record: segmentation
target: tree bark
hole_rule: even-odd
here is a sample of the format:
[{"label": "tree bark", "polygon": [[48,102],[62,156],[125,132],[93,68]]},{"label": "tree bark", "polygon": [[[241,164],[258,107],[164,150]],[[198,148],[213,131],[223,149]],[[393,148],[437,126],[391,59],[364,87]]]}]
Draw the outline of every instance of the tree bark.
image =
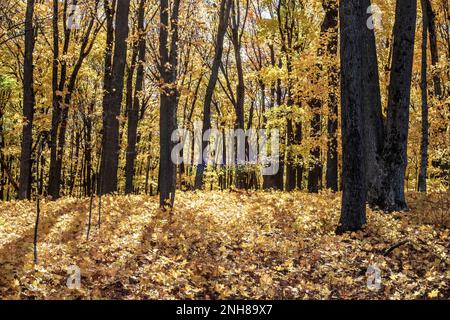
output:
[{"label": "tree bark", "polygon": [[398,0],[396,6],[396,16],[394,28],[394,38],[392,64],[390,79],[386,131],[381,168],[381,172],[376,179],[374,187],[371,191],[371,199],[370,204],[384,211],[397,211],[406,210],[407,206],[404,193],[404,182],[407,163],[407,148],[409,117],[410,97],[415,34],[416,14],[417,5],[416,1],[402,0]]},{"label": "tree bark", "polygon": [[[382,112],[382,108],[378,65],[375,34],[374,29],[364,25],[363,29],[364,33],[363,43],[364,47],[364,62],[363,66],[364,77],[363,81],[364,103],[365,143],[366,180],[368,190],[372,189],[372,183],[379,173],[384,141],[384,122]],[[371,5],[371,0],[362,0],[362,4],[364,11]],[[369,18],[366,11],[365,22]]]},{"label": "tree bark", "polygon": [[428,0],[421,0],[422,12],[422,26],[421,65],[421,114],[421,120],[422,133],[420,151],[420,167],[418,181],[418,191],[426,193],[427,189],[427,178],[428,156],[428,142],[429,134],[428,111],[427,79],[427,61],[428,23],[428,16],[429,16],[427,4]]},{"label": "tree bark", "polygon": [[[339,85],[338,80],[339,75],[336,66],[332,65],[328,69],[328,73],[330,78],[329,82],[328,111],[329,111],[327,129],[328,138],[327,147],[326,183],[326,188],[330,189],[335,192],[338,191],[338,143],[337,139],[338,119],[338,101],[337,92]],[[327,1],[324,1],[323,6],[326,12],[326,19],[328,22],[328,27],[329,37],[327,47],[327,51],[330,61],[337,59],[338,41],[338,8],[336,0]]]},{"label": "tree bark", "polygon": [[35,30],[33,22],[35,2],[34,0],[27,0],[25,23],[25,45],[24,64],[23,87],[23,110],[24,124],[22,130],[22,140],[21,151],[20,168],[19,187],[18,198],[22,200],[31,197],[31,183],[32,151],[32,135],[34,115],[35,99],[34,88],[33,55],[35,44]]},{"label": "tree bark", "polygon": [[[173,206],[175,200],[176,182],[176,167],[171,158],[171,152],[173,147],[173,143],[171,139],[172,134],[177,127],[177,119],[176,119],[178,100],[177,77],[178,55],[178,23],[180,0],[173,0],[172,15],[169,23],[169,4],[168,0],[160,0],[160,34],[159,38],[160,62],[160,81],[161,85],[160,106],[160,164],[159,179],[160,201],[160,207]],[[171,42],[169,46],[169,31],[171,34]]]},{"label": "tree bark", "polygon": [[[127,54],[127,46],[126,41],[128,37],[129,25],[130,0],[122,0],[117,2],[117,6],[114,41],[114,50],[112,68],[112,85],[111,92],[106,92],[104,98],[104,118],[105,116],[104,138],[102,167],[102,185],[101,190],[102,194],[111,194],[117,192],[118,188],[118,167],[120,147],[119,144],[119,119],[123,95],[124,83],[124,77]],[[104,174],[108,173],[108,179]]]},{"label": "tree bark", "polygon": [[364,100],[362,87],[363,75],[364,54],[363,41],[365,24],[363,20],[364,9],[360,0],[341,0],[340,5],[341,65],[341,88],[342,122],[343,170],[342,175],[343,191],[341,215],[337,233],[359,230],[366,222],[366,206],[365,167],[364,154],[365,150],[364,139]]},{"label": "tree bark", "polygon": [[104,58],[104,68],[103,91],[103,116],[102,145],[102,151],[100,163],[99,179],[97,181],[97,192],[100,196],[102,193],[102,187],[104,174],[103,171],[103,147],[105,144],[106,137],[107,119],[105,111],[108,108],[106,96],[112,94],[112,62],[114,39],[114,20],[116,9],[116,0],[111,1],[104,1],[104,8],[106,16],[106,44]]}]

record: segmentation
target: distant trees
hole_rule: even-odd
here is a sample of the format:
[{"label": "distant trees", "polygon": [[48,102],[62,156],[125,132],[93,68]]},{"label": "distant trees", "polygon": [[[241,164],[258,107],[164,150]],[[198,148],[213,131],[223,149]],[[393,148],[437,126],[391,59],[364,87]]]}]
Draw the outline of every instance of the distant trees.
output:
[{"label": "distant trees", "polygon": [[[92,50],[97,36],[103,24],[97,22],[97,17],[99,0],[96,0],[92,11],[87,13],[86,25],[80,38],[74,35],[75,26],[68,23],[75,20],[76,11],[74,5],[70,6],[68,0],[64,0],[63,7],[63,40],[62,50],[60,53],[59,20],[59,9],[60,1],[54,0],[53,5],[53,16],[52,20],[53,34],[52,92],[52,124],[50,138],[50,159],[48,189],[48,194],[55,200],[60,197],[61,181],[63,163],[64,151],[66,144],[66,135],[70,108],[80,71],[86,59]],[[68,63],[65,59],[69,52],[70,45],[75,41],[80,41],[80,47],[71,71],[69,69]]]},{"label": "distant trees", "polygon": [[[383,28],[377,31],[368,23],[378,10],[370,0],[342,1],[343,12],[339,13],[337,0],[308,1],[202,0],[109,0],[70,0],[34,1],[1,2],[0,37],[0,73],[22,85],[10,89],[0,114],[0,193],[8,200],[14,192],[21,199],[33,198],[38,140],[48,133],[48,139],[42,147],[41,180],[42,196],[57,199],[62,196],[87,196],[119,193],[132,194],[159,192],[161,205],[173,205],[176,190],[210,189],[224,190],[230,188],[318,192],[326,188],[335,192],[343,187],[342,230],[359,228],[364,222],[364,202],[375,208],[387,211],[406,210],[405,186],[425,192],[430,186],[444,188],[448,182],[447,106],[448,92],[448,10],[441,0],[422,0],[422,50],[414,55],[416,3],[405,0],[397,0],[395,8],[395,19],[382,19]],[[179,126],[198,136],[216,128],[225,136],[227,128],[265,130],[278,129],[280,134],[279,170],[274,176],[263,176],[260,170],[262,166],[230,162],[230,150],[224,147],[221,154],[224,164],[208,166],[208,159],[175,165],[171,158],[176,138],[173,134]],[[192,160],[200,151],[186,144],[182,155]],[[388,2],[380,1],[384,16],[394,16],[394,11]],[[248,160],[251,138],[245,140],[245,153]],[[341,37],[341,67],[338,58],[339,33]],[[203,152],[210,141],[201,141]],[[339,30],[338,18],[345,27]]]}]

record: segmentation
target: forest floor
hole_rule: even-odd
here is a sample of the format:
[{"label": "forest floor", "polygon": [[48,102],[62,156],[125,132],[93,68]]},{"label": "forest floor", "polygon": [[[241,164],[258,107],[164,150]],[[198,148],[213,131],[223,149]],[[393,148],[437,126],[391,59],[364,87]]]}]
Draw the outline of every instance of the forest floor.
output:
[{"label": "forest floor", "polygon": [[[368,223],[364,231],[340,236],[333,234],[339,218],[340,194],[327,193],[313,195],[302,193],[213,192],[209,193],[179,193],[173,214],[158,209],[157,198],[142,196],[104,197],[100,229],[97,223],[97,199],[94,203],[92,232],[90,240],[85,240],[89,209],[89,199],[66,198],[56,202],[43,201],[38,245],[39,265],[33,266],[33,232],[35,217],[35,202],[0,202],[0,299],[238,299],[450,299],[450,222],[449,193],[432,194],[425,198],[416,194],[408,194],[411,212],[389,214],[368,210]],[[81,289],[67,288],[68,268],[74,265],[81,269]],[[380,270],[380,290],[368,285],[367,269],[371,267]]]}]

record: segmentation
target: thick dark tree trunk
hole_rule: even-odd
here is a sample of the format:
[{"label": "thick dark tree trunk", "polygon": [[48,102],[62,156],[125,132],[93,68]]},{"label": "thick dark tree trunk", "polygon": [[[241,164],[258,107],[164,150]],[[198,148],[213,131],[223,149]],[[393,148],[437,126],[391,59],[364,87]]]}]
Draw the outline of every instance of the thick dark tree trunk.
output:
[{"label": "thick dark tree trunk", "polygon": [[135,88],[134,99],[128,111],[128,142],[126,158],[126,186],[125,190],[127,194],[134,192],[134,181],[136,155],[137,133],[141,100],[140,96],[142,93],[144,82],[144,67],[146,56],[146,40],[144,27],[145,7],[146,0],[141,0],[139,9],[138,18],[139,44],[138,42],[138,61],[139,65],[137,71]]},{"label": "thick dark tree trunk", "polygon": [[427,189],[427,178],[428,156],[428,140],[429,134],[428,111],[427,79],[427,53],[428,31],[428,16],[429,16],[427,4],[428,0],[421,0],[422,12],[422,41],[421,50],[422,48],[421,56],[421,93],[422,129],[422,134],[420,152],[420,165],[418,181],[418,191],[426,193]]},{"label": "thick dark tree trunk", "polygon": [[[372,189],[372,183],[379,174],[381,157],[382,157],[384,138],[384,122],[382,113],[382,109],[380,88],[378,64],[376,48],[376,43],[374,29],[377,25],[374,25],[374,28],[364,27],[364,36],[363,40],[364,50],[364,57],[365,61],[363,65],[364,75],[363,84],[364,98],[365,136],[366,170],[366,181],[368,190]],[[371,6],[371,0],[362,0],[362,5],[365,9]],[[366,12],[365,18],[366,22],[371,13]]]},{"label": "thick dark tree trunk", "polygon": [[387,123],[381,168],[381,174],[376,178],[374,186],[370,190],[370,204],[379,208],[385,211],[397,211],[407,209],[404,191],[404,182],[407,163],[407,149],[409,118],[410,96],[414,46],[417,2],[408,0],[398,0],[396,6],[396,18],[394,28],[394,36],[393,53],[390,82],[389,90]]},{"label": "thick dark tree trunk", "polygon": [[[104,7],[106,18],[106,44],[104,58],[104,68],[103,91],[104,98],[103,99],[103,120],[102,143],[102,149],[105,144],[107,123],[107,119],[105,115],[105,110],[108,109],[106,96],[112,94],[112,61],[114,41],[114,18],[116,10],[116,0],[111,1],[104,1]],[[103,172],[103,151],[102,151],[100,165],[99,178],[97,181],[97,192],[100,196],[102,193],[102,183],[104,175]]]},{"label": "thick dark tree trunk", "polygon": [[[211,129],[211,105],[216,85],[217,84],[220,67],[222,61],[223,49],[223,45],[228,25],[232,4],[232,0],[222,0],[220,8],[219,23],[215,48],[215,53],[214,60],[212,65],[211,74],[206,91],[203,109],[203,126],[202,131],[203,135],[207,130]],[[195,182],[195,189],[199,189],[203,188],[203,178],[204,170],[206,169],[207,159],[202,159],[202,164],[197,167],[196,179]],[[208,142],[203,141],[202,151],[207,147]]]},{"label": "thick dark tree trunk", "polygon": [[127,46],[126,42],[128,37],[129,25],[130,0],[122,0],[117,2],[117,6],[114,41],[115,45],[114,50],[112,68],[112,84],[111,91],[105,93],[104,100],[104,114],[105,120],[103,145],[102,168],[102,185],[101,190],[102,194],[109,194],[117,192],[118,188],[118,167],[120,147],[119,144],[119,119],[123,95],[124,83],[124,77],[127,53]]},{"label": "thick dark tree trunk", "polygon": [[[160,62],[161,89],[160,102],[160,166],[159,177],[160,205],[164,207],[168,206],[172,207],[175,201],[176,181],[176,167],[171,158],[173,143],[171,138],[174,131],[177,127],[176,117],[178,101],[178,91],[176,85],[177,77],[178,55],[178,18],[179,14],[180,0],[174,0],[173,5],[171,18],[169,23],[169,5],[168,0],[160,0],[160,34],[159,38]],[[171,34],[171,42],[169,46],[169,31]]]},{"label": "thick dark tree trunk", "polygon": [[365,26],[363,5],[360,0],[341,0],[340,5],[341,67],[341,88],[342,122],[343,170],[342,174],[343,192],[341,218],[337,229],[337,233],[359,230],[366,222],[366,195],[364,149],[364,98],[362,89],[364,61],[363,35]]},{"label": "thick dark tree trunk", "polygon": [[25,19],[25,47],[24,62],[23,85],[23,115],[25,123],[24,123],[22,131],[22,139],[20,165],[19,189],[18,196],[19,199],[25,199],[30,198],[31,194],[32,141],[32,135],[34,115],[35,98],[33,80],[34,82],[33,71],[33,55],[35,43],[35,30],[33,22],[35,2],[34,0],[27,0]]}]

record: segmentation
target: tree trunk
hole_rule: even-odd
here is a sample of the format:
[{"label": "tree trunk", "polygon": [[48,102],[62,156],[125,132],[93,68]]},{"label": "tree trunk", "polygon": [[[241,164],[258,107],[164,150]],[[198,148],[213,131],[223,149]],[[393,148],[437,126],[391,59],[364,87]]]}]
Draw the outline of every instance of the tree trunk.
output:
[{"label": "tree trunk", "polygon": [[[101,190],[102,194],[109,194],[117,192],[118,184],[118,167],[120,147],[119,144],[119,119],[123,95],[124,83],[124,77],[127,54],[127,46],[126,41],[128,37],[129,25],[130,0],[122,0],[117,2],[117,6],[114,41],[114,50],[112,68],[112,84],[111,91],[105,93],[104,100],[104,115],[105,119],[103,147],[102,173],[103,177]],[[109,178],[104,177],[106,172]]]},{"label": "tree trunk", "polygon": [[387,211],[398,211],[407,209],[407,206],[404,193],[404,185],[405,173],[407,165],[407,148],[409,117],[410,98],[416,19],[417,14],[416,9],[417,5],[416,1],[404,0],[398,0],[396,6],[396,18],[394,28],[394,36],[393,53],[390,82],[389,90],[387,123],[381,169],[381,174],[378,176],[375,184],[371,191],[371,205],[376,206],[382,210]]},{"label": "tree trunk", "polygon": [[[160,34],[159,38],[160,46],[160,81],[161,85],[160,106],[160,166],[159,179],[160,201],[160,207],[173,206],[175,200],[176,178],[176,167],[171,158],[171,152],[173,147],[173,143],[171,139],[172,134],[177,127],[177,123],[176,119],[178,100],[177,79],[178,53],[178,23],[180,0],[174,0],[171,19],[169,24],[169,5],[168,0],[160,0]],[[171,42],[169,47],[169,31],[171,34]]]},{"label": "tree trunk", "polygon": [[[53,53],[52,76],[52,89],[53,93],[52,102],[52,125],[50,135],[50,167],[49,171],[48,194],[54,198],[59,194],[59,181],[56,181],[57,145],[57,136],[60,117],[61,92],[58,92],[60,87],[58,84],[59,64],[59,11],[59,0],[53,0],[53,16],[52,20],[53,34]],[[61,80],[65,75],[62,69],[61,70]],[[67,37],[65,41],[67,43]],[[65,79],[61,81],[65,81]]]},{"label": "tree trunk", "polygon": [[104,178],[103,169],[103,147],[105,144],[106,135],[107,121],[105,110],[108,108],[107,103],[105,96],[112,94],[112,60],[114,40],[114,18],[116,10],[116,0],[111,1],[104,1],[104,7],[106,18],[106,45],[104,57],[104,68],[103,91],[104,98],[103,99],[103,116],[102,145],[102,151],[100,163],[99,178],[97,181],[97,192],[100,196],[102,193],[102,186]]},{"label": "tree trunk", "polygon": [[364,100],[362,87],[364,56],[363,40],[365,24],[363,17],[364,9],[360,0],[341,0],[340,5],[341,67],[341,88],[342,122],[343,170],[342,174],[343,192],[341,215],[337,233],[359,230],[366,222],[366,202],[364,147]]},{"label": "tree trunk", "polygon": [[[382,109],[380,88],[378,64],[374,29],[364,25],[364,36],[363,40],[364,50],[364,57],[365,61],[363,65],[364,75],[363,83],[364,97],[364,117],[365,129],[366,179],[368,191],[372,188],[372,183],[379,174],[381,157],[382,157],[384,138],[384,122],[382,113]],[[371,4],[371,0],[362,0],[362,4],[363,8],[368,8]],[[365,21],[369,17],[366,12]],[[368,14],[374,14],[374,12]]]},{"label": "tree trunk", "polygon": [[[206,91],[203,109],[203,121],[202,136],[207,130],[211,129],[211,105],[218,78],[223,52],[223,45],[228,25],[232,4],[232,0],[222,0],[220,8],[219,23],[215,48],[215,54],[209,81]],[[198,165],[195,182],[195,189],[199,189],[203,188],[203,180],[204,170],[206,169],[207,159],[202,159],[202,164]],[[203,141],[202,151],[207,147],[208,142]]]},{"label": "tree trunk", "polygon": [[[430,39],[431,63],[432,66],[434,67],[438,64],[439,60],[437,40],[436,27],[436,21],[435,14],[431,5],[431,0],[426,0],[426,9],[428,30]],[[439,75],[436,71],[433,75],[433,79],[434,95],[438,98],[442,98],[442,91],[441,80]]]},{"label": "tree trunk", "polygon": [[428,17],[429,15],[426,0],[421,0],[422,12],[422,45],[421,47],[422,51],[421,64],[421,97],[422,101],[421,105],[422,119],[422,134],[420,152],[420,168],[418,180],[418,191],[426,193],[427,189],[427,177],[428,155],[428,140],[429,134],[428,111],[427,81],[427,53],[428,31]]},{"label": "tree trunk", "polygon": [[[319,146],[314,146],[310,153],[312,159],[311,160],[309,165],[308,180],[308,191],[311,193],[319,193],[319,181],[321,176],[322,170],[320,160],[321,151]],[[313,112],[313,117],[311,121],[311,125],[312,137],[317,140],[320,136],[321,128],[321,118],[318,112],[320,109],[322,104],[320,100],[315,98],[310,104]]]},{"label": "tree trunk", "polygon": [[137,71],[135,89],[134,100],[131,104],[131,107],[128,111],[128,142],[126,158],[126,186],[125,191],[128,195],[134,191],[134,182],[136,153],[137,135],[137,130],[139,118],[139,107],[141,103],[141,98],[144,82],[144,67],[146,56],[146,41],[144,25],[145,13],[145,6],[146,0],[141,0],[139,8],[138,19],[139,42],[138,45],[138,61],[139,65]]},{"label": "tree trunk", "polygon": [[22,131],[22,139],[20,165],[20,173],[18,198],[22,200],[25,199],[30,198],[31,194],[32,141],[32,133],[34,116],[35,98],[33,80],[34,82],[33,69],[33,55],[35,43],[35,30],[33,22],[35,1],[33,0],[27,0],[25,23],[25,47],[24,62],[23,85],[23,111],[24,123]]},{"label": "tree trunk", "polygon": [[[245,112],[244,108],[245,104],[245,85],[243,63],[241,53],[242,45],[240,29],[240,15],[239,1],[233,2],[231,25],[231,38],[234,50],[238,83],[236,89],[236,103],[235,107],[236,117],[236,129],[245,130]],[[239,167],[238,159],[236,157],[236,187],[239,188],[246,188],[246,175],[244,170]],[[246,154],[243,160],[246,161],[248,155]],[[238,156],[236,151],[236,156]]]},{"label": "tree trunk", "polygon": [[[283,190],[284,168],[284,155],[280,154],[277,160],[278,162],[279,168],[278,172],[274,175],[266,176],[263,177],[263,189],[266,190],[274,189],[277,190]],[[275,84],[272,85],[271,92],[271,107],[272,109],[275,105],[276,102],[278,106],[282,104],[281,87],[281,80],[278,79]],[[276,63],[275,52],[273,45],[269,45],[270,52],[271,62],[272,67],[276,67]]]},{"label": "tree trunk", "polygon": [[[328,85],[329,85],[328,107],[329,113],[328,117],[327,132],[328,136],[327,151],[326,180],[326,188],[330,189],[335,192],[338,191],[338,143],[337,139],[338,119],[338,101],[337,92],[339,85],[338,80],[339,75],[336,66],[331,65],[328,70],[330,78]],[[338,41],[338,12],[337,1],[333,0],[331,1],[324,1],[323,6],[326,12],[327,29],[330,33],[327,47],[327,51],[330,61],[337,59]]]}]

